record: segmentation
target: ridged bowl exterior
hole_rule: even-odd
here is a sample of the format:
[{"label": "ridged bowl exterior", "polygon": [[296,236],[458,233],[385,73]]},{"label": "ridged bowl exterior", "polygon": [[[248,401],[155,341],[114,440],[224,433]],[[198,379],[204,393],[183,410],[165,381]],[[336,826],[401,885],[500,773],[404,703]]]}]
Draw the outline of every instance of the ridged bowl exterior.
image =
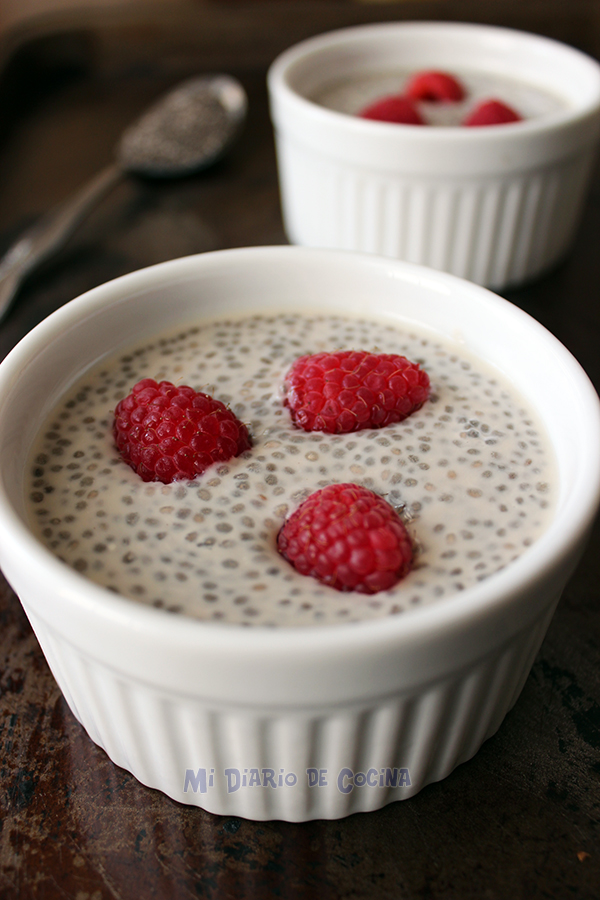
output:
[{"label": "ridged bowl exterior", "polygon": [[596,151],[591,147],[545,168],[488,177],[426,178],[421,175],[381,173],[320,154],[310,146],[303,146],[279,131],[276,138],[282,210],[286,233],[292,243],[303,246],[367,252],[420,264],[496,289],[524,282],[544,272],[564,256],[575,236]]},{"label": "ridged bowl exterior", "polygon": [[[497,290],[530,280],[550,268],[566,254],[577,230],[600,135],[600,67],[596,61],[563,44],[528,33],[483,25],[430,22],[400,22],[347,28],[309,39],[284,52],[270,67],[268,82],[278,164],[282,214],[289,241],[303,246],[367,252],[428,266]],[[440,68],[459,73],[465,68],[534,84],[563,98],[565,106],[559,111],[508,125],[485,127],[437,127],[401,125],[371,121],[325,108],[312,99],[323,87],[338,80],[394,70],[401,60],[405,69]]]},{"label": "ridged bowl exterior", "polygon": [[[300,822],[315,819],[335,819],[380,808],[391,802],[409,798],[428,784],[444,779],[458,765],[470,759],[497,729],[521,692],[555,608],[558,597],[538,619],[491,654],[423,687],[345,706],[269,709],[259,706],[226,706],[161,690],[120,673],[65,641],[57,631],[29,611],[31,623],[50,667],[73,713],[95,743],[104,749],[113,762],[131,772],[144,785],[161,790],[175,800],[222,815],[234,815],[252,819]],[[238,777],[225,771],[248,772],[254,767],[264,783],[264,769],[273,769],[273,783],[237,786]],[[281,773],[298,777],[295,784],[276,784]],[[321,772],[321,784],[309,785],[308,771]],[[356,773],[368,774],[368,783],[355,786]],[[206,783],[197,780],[200,767],[206,772]]]}]

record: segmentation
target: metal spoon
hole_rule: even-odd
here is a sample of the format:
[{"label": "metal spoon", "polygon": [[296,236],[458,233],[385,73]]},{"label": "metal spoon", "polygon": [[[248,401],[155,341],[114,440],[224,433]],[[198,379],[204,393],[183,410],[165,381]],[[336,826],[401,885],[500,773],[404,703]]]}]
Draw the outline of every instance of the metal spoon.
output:
[{"label": "metal spoon", "polygon": [[128,173],[160,178],[183,176],[207,167],[218,160],[237,136],[247,112],[247,98],[243,88],[236,79],[225,74],[193,78],[180,84],[157,101],[124,132],[117,147],[115,163],[104,169],[67,201],[45,215],[16,241],[0,261],[0,321],[6,315],[24,278],[37,265],[61,247],[77,226],[103,195]]}]

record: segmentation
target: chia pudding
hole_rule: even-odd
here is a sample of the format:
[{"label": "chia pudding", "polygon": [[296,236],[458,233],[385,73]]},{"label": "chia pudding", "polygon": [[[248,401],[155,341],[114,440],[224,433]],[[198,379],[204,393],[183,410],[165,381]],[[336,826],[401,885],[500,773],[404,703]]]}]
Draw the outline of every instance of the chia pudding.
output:
[{"label": "chia pudding", "polygon": [[[550,521],[558,489],[553,454],[541,423],[503,376],[460,346],[414,326],[329,315],[284,314],[247,316],[203,323],[165,335],[101,363],[87,372],[52,411],[33,448],[29,469],[29,515],[34,533],[61,560],[98,584],[137,601],[202,620],[265,626],[331,625],[399,614],[418,606],[446,600],[511,563],[533,543]],[[276,536],[285,518],[312,492],[334,482],[354,482],[380,494],[401,514],[416,548],[414,569],[392,589],[371,596],[338,592],[296,572],[276,551]],[[225,464],[216,464],[196,479],[168,484],[143,482],[120,457],[112,440],[113,409],[138,380],[148,377],[190,385],[226,403],[251,432],[253,448]],[[424,367],[431,379],[431,396],[422,408],[397,425],[341,435],[304,432],[292,424],[281,390],[287,370],[298,356],[337,348],[401,354]]]},{"label": "chia pudding", "polygon": [[[531,84],[490,73],[452,70],[451,74],[461,82],[465,90],[465,98],[457,102],[441,102],[418,101],[416,105],[427,125],[444,126],[459,126],[469,112],[480,102],[493,98],[501,101],[517,111],[524,120],[551,114],[567,108],[566,99]],[[309,97],[312,101],[331,110],[356,116],[364,107],[385,96],[402,94],[413,71],[394,70],[359,74],[349,77],[332,81],[320,88],[318,92]]]}]

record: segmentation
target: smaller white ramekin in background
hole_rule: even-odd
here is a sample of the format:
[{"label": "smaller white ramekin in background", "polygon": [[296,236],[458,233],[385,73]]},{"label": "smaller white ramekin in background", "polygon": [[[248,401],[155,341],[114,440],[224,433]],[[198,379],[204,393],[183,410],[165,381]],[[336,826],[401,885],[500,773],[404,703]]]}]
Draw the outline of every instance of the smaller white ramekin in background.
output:
[{"label": "smaller white ramekin in background", "polygon": [[[496,289],[518,285],[541,274],[565,256],[577,230],[600,135],[600,65],[592,58],[568,46],[540,36],[493,26],[432,22],[400,22],[346,28],[309,39],[285,51],[270,67],[268,82],[277,151],[282,209],[286,232],[291,243],[320,248],[334,248],[372,253],[429,266]],[[562,97],[564,109],[509,125],[478,127],[443,127],[400,125],[368,120],[328,109],[311,100],[325,86],[351,76],[435,68],[458,73],[469,71],[516,80]]]}]

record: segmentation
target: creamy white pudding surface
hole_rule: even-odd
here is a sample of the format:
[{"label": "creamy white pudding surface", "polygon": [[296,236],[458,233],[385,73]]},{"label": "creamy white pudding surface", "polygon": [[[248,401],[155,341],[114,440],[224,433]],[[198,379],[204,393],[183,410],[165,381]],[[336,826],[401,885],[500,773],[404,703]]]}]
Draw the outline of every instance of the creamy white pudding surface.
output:
[{"label": "creamy white pudding surface", "polygon": [[[31,526],[41,541],[64,562],[93,581],[134,600],[199,619],[268,626],[312,626],[351,622],[403,613],[418,605],[452,601],[452,596],[496,572],[526,551],[549,524],[557,491],[553,454],[542,426],[517,392],[493,369],[464,351],[461,345],[441,342],[435,334],[381,322],[338,317],[280,314],[208,322],[161,337],[96,366],[64,397],[47,421],[31,454],[29,496]],[[312,492],[333,482],[357,482],[382,495],[403,517],[416,548],[414,570],[391,590],[370,596],[338,592],[296,572],[276,551],[276,537],[283,520]],[[216,464],[195,480],[169,484],[145,483],[119,457],[111,435],[115,404],[145,376],[191,386],[224,401],[251,430],[253,449],[225,464]],[[307,353],[345,349],[402,354],[426,368],[433,390],[423,408],[397,425],[345,435],[306,433],[293,425],[281,399],[284,376],[295,359]]]},{"label": "creamy white pudding surface", "polygon": [[[417,108],[428,125],[443,126],[457,126],[478,103],[485,100],[495,99],[511,106],[524,120],[550,114],[568,108],[564,98],[530,84],[489,73],[464,70],[444,70],[458,79],[465,89],[465,98],[459,102],[445,103],[417,102]],[[389,70],[377,72],[360,73],[355,76],[331,81],[308,99],[332,110],[356,116],[365,106],[387,95],[402,94],[409,77],[416,71]]]}]

